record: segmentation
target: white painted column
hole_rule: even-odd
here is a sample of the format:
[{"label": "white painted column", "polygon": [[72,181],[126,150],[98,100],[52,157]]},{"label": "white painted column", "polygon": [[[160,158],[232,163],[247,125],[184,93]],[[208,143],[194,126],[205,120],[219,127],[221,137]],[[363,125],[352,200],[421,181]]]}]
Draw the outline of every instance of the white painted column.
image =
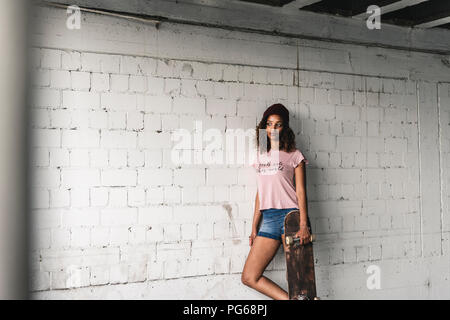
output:
[{"label": "white painted column", "polygon": [[27,297],[27,250],[26,241],[27,237],[26,214],[25,170],[27,159],[25,137],[26,127],[25,104],[25,59],[26,49],[24,45],[25,25],[26,18],[25,11],[26,1],[8,0],[2,0],[0,14],[0,42],[2,46],[0,53],[0,98],[2,102],[0,121],[0,254],[0,299],[22,299]]}]

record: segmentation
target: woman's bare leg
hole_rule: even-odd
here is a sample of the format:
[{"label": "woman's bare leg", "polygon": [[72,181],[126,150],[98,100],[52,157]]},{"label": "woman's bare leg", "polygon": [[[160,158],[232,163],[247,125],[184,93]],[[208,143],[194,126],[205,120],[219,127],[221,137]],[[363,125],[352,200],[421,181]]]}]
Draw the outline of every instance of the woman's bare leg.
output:
[{"label": "woman's bare leg", "polygon": [[241,279],[244,284],[276,300],[288,300],[288,293],[271,280],[262,275],[265,269],[276,253],[281,241],[265,237],[257,236],[254,240],[245,264],[243,270]]}]

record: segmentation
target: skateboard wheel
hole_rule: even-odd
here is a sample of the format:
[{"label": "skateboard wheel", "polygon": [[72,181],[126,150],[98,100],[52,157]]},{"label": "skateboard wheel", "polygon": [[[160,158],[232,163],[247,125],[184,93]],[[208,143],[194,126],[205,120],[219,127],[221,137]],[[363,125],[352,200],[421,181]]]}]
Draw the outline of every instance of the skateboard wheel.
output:
[{"label": "skateboard wheel", "polygon": [[316,238],[314,234],[312,234],[310,238],[311,242],[315,241],[315,237]]},{"label": "skateboard wheel", "polygon": [[293,242],[293,238],[291,236],[287,236],[285,240],[286,240],[286,244],[289,245]]}]

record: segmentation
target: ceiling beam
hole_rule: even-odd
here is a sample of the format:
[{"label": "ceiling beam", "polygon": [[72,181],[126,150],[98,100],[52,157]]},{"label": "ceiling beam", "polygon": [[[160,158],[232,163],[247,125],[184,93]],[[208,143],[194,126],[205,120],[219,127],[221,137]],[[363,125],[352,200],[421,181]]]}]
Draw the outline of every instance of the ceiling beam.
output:
[{"label": "ceiling beam", "polygon": [[325,0],[312,4],[303,8],[305,10],[321,13],[335,14],[347,17],[354,16],[361,13],[366,12],[368,7],[372,5],[385,6],[393,3],[399,0],[342,0],[338,1],[330,0]]},{"label": "ceiling beam", "polygon": [[[416,5],[429,0],[401,0],[393,3],[382,6],[380,6],[381,10],[381,14],[384,14],[395,11],[411,6]],[[355,17],[360,17],[364,18],[367,17],[367,12],[364,12],[359,14],[355,15]]]},{"label": "ceiling beam", "polygon": [[306,39],[370,46],[374,46],[397,49],[445,54],[450,54],[450,32],[446,29],[435,28],[425,29],[420,28],[414,29],[385,24],[380,30],[370,30],[360,20],[326,15],[300,10],[283,10],[283,8],[268,6],[261,6],[239,1],[210,0],[206,1],[190,0],[135,0],[131,1],[113,0],[51,0],[54,2],[67,5],[77,5],[83,8],[100,9],[118,13],[156,19],[164,23],[172,23],[194,25],[224,29],[239,32],[248,32],[278,36],[289,38]]},{"label": "ceiling beam", "polygon": [[295,0],[290,2],[289,3],[284,5],[283,8],[293,8],[300,9],[304,7],[320,1],[322,0]]},{"label": "ceiling beam", "polygon": [[428,1],[412,6],[407,7],[399,10],[382,15],[382,21],[391,22],[395,24],[409,26],[413,26],[440,19],[450,16],[450,1],[446,0],[434,0],[432,1]]},{"label": "ceiling beam", "polygon": [[415,25],[415,27],[424,28],[430,28],[444,25],[450,23],[450,17],[446,17],[444,18],[443,18],[435,20],[429,22],[425,22],[420,24]]},{"label": "ceiling beam", "polygon": [[239,1],[246,2],[255,3],[259,4],[268,5],[272,6],[281,7],[293,1],[294,0],[241,0]]}]

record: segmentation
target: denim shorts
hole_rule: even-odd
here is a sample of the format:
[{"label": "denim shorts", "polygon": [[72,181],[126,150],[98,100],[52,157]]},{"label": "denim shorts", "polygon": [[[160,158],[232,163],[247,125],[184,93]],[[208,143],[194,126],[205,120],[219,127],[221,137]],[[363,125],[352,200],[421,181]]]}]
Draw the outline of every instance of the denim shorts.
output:
[{"label": "denim shorts", "polygon": [[281,240],[281,235],[284,234],[284,219],[287,213],[294,210],[298,210],[298,208],[293,208],[281,209],[272,208],[268,209],[260,210],[262,214],[262,222],[259,230],[256,236],[260,236],[267,237],[272,239]]}]

